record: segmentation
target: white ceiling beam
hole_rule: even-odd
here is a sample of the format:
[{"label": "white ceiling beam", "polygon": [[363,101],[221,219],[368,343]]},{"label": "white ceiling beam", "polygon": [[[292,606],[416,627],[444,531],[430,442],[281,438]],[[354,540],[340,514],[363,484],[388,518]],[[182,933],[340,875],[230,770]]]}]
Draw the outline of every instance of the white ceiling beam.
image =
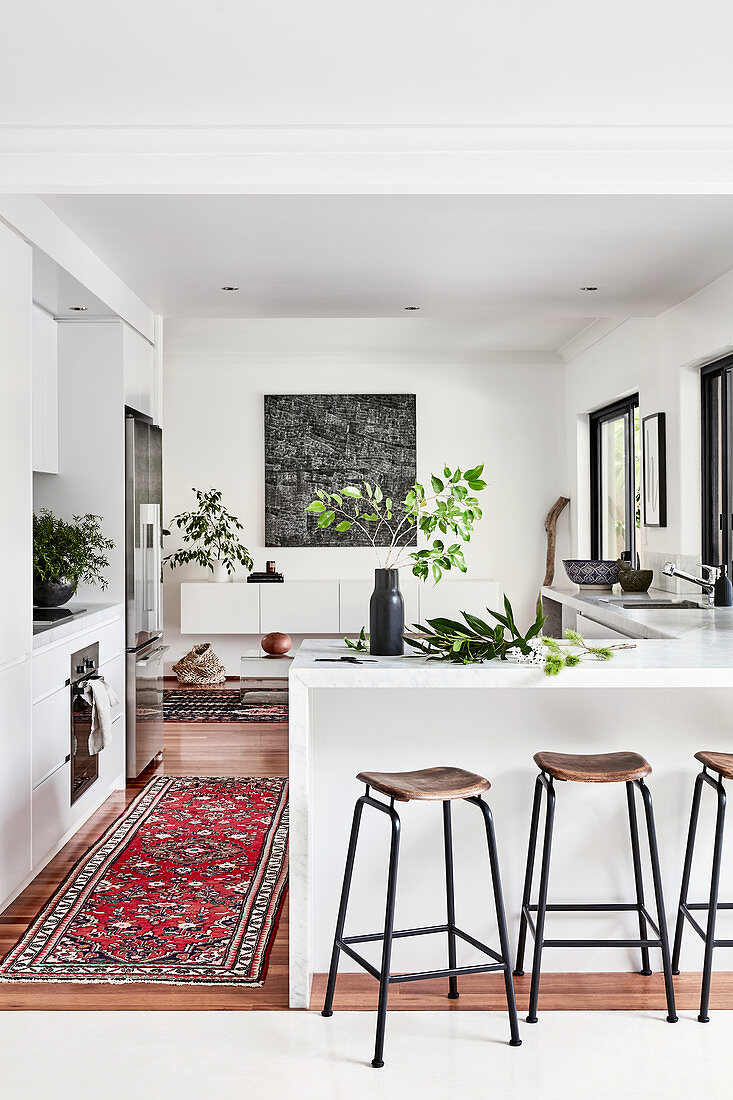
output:
[{"label": "white ceiling beam", "polygon": [[298,194],[372,193],[377,194],[733,194],[733,126],[660,127],[332,126],[212,127],[60,127],[0,127],[0,193],[36,192]]}]

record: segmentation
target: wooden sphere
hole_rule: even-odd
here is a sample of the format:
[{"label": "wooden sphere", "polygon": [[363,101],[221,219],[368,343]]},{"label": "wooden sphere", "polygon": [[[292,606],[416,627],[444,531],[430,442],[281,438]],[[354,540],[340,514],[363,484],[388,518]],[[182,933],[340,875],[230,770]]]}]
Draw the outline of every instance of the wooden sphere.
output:
[{"label": "wooden sphere", "polygon": [[261,646],[264,652],[270,655],[280,656],[285,654],[290,650],[292,643],[290,636],[287,634],[279,632],[271,632],[264,636],[261,641]]}]

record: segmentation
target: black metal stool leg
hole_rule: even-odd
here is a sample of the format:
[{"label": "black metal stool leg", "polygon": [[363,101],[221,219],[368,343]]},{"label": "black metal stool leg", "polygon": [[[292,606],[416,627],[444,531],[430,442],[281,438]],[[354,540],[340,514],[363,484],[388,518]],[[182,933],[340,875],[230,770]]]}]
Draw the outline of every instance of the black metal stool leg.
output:
[{"label": "black metal stool leg", "polygon": [[641,791],[644,802],[657,913],[668,1011],[667,1021],[671,1023],[677,1022],[669,945],[667,924],[664,903],[657,842],[651,794],[643,779],[635,780]]},{"label": "black metal stool leg", "polygon": [[542,780],[538,777],[535,784],[535,788],[528,845],[528,850],[517,948],[516,964],[514,971],[515,976],[523,976],[524,972],[523,968],[527,929],[526,906],[530,905],[532,882],[536,849],[540,808],[542,789]]},{"label": "black metal stool leg", "polygon": [[[449,969],[456,969],[456,952],[454,882],[451,812],[450,801],[444,800],[443,805],[444,842],[448,936],[448,963]],[[457,983],[457,977],[453,976],[449,978],[449,999],[457,999],[459,995]]]},{"label": "black metal stool leg", "polygon": [[526,1021],[530,1023],[537,1023],[537,1008],[546,911],[550,861],[555,805],[555,794],[552,779],[542,774],[539,780],[545,788],[547,799],[544,840],[539,892],[529,1005],[529,1011]]},{"label": "black metal stool leg", "polygon": [[387,1002],[388,995],[396,893],[400,832],[400,819],[394,808],[394,800],[391,800],[388,811],[391,822],[391,841],[386,903],[384,936],[380,977],[380,984],[377,1017],[375,1052],[372,1065],[375,1069],[384,1066],[383,1055]]},{"label": "black metal stool leg", "polygon": [[[641,940],[647,940],[647,922],[642,909],[644,905],[644,898],[643,877],[639,842],[638,827],[633,782],[626,782],[626,788],[635,883],[637,903],[639,908],[638,919],[640,936]],[[642,945],[641,950],[642,965],[641,974],[647,976],[653,974],[650,965],[648,947]]]},{"label": "black metal stool leg", "polygon": [[326,993],[324,1004],[321,1015],[325,1017],[333,1016],[332,1007],[340,953],[339,943],[343,936],[354,864],[361,817],[364,803],[360,797],[356,803],[354,811],[338,914]]},{"label": "black metal stool leg", "polygon": [[511,966],[511,955],[507,930],[498,856],[493,819],[489,806],[480,796],[466,801],[474,801],[482,811],[485,823],[499,937],[501,954],[503,962],[508,1015],[510,1024],[510,1046],[521,1046]]},{"label": "black metal stool leg", "polygon": [[675,975],[679,974],[679,963],[685,918],[683,908],[687,904],[689,886],[701,797],[704,779],[702,774],[696,778],[693,796],[685,857],[678,910],[672,959],[672,971]]},{"label": "black metal stool leg", "polygon": [[705,944],[705,950],[699,1019],[703,1023],[709,1022],[708,1012],[714,944],[723,840],[726,804],[726,795],[722,780],[718,779],[716,786],[718,798],[718,802],[712,870]]}]

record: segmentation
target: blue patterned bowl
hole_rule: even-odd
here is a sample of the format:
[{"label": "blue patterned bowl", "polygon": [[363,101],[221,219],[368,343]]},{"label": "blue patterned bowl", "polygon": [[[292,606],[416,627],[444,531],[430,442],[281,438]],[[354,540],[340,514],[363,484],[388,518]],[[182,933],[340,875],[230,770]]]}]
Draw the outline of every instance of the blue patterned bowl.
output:
[{"label": "blue patterned bowl", "polygon": [[606,560],[571,559],[562,561],[566,572],[571,582],[577,585],[582,589],[609,590],[618,580],[618,566],[616,561]]}]

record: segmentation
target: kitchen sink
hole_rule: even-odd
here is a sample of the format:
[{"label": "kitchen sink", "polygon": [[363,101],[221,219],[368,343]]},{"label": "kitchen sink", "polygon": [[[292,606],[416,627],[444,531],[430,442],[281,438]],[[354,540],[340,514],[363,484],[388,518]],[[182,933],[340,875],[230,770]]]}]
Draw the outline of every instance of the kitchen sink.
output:
[{"label": "kitchen sink", "polygon": [[[687,600],[671,601],[657,601],[651,600],[645,601],[638,600],[634,601],[613,601],[618,606],[628,609],[635,610],[656,610],[669,609],[678,610],[685,609],[706,610],[697,602]],[[612,606],[612,600],[607,602]]]}]

